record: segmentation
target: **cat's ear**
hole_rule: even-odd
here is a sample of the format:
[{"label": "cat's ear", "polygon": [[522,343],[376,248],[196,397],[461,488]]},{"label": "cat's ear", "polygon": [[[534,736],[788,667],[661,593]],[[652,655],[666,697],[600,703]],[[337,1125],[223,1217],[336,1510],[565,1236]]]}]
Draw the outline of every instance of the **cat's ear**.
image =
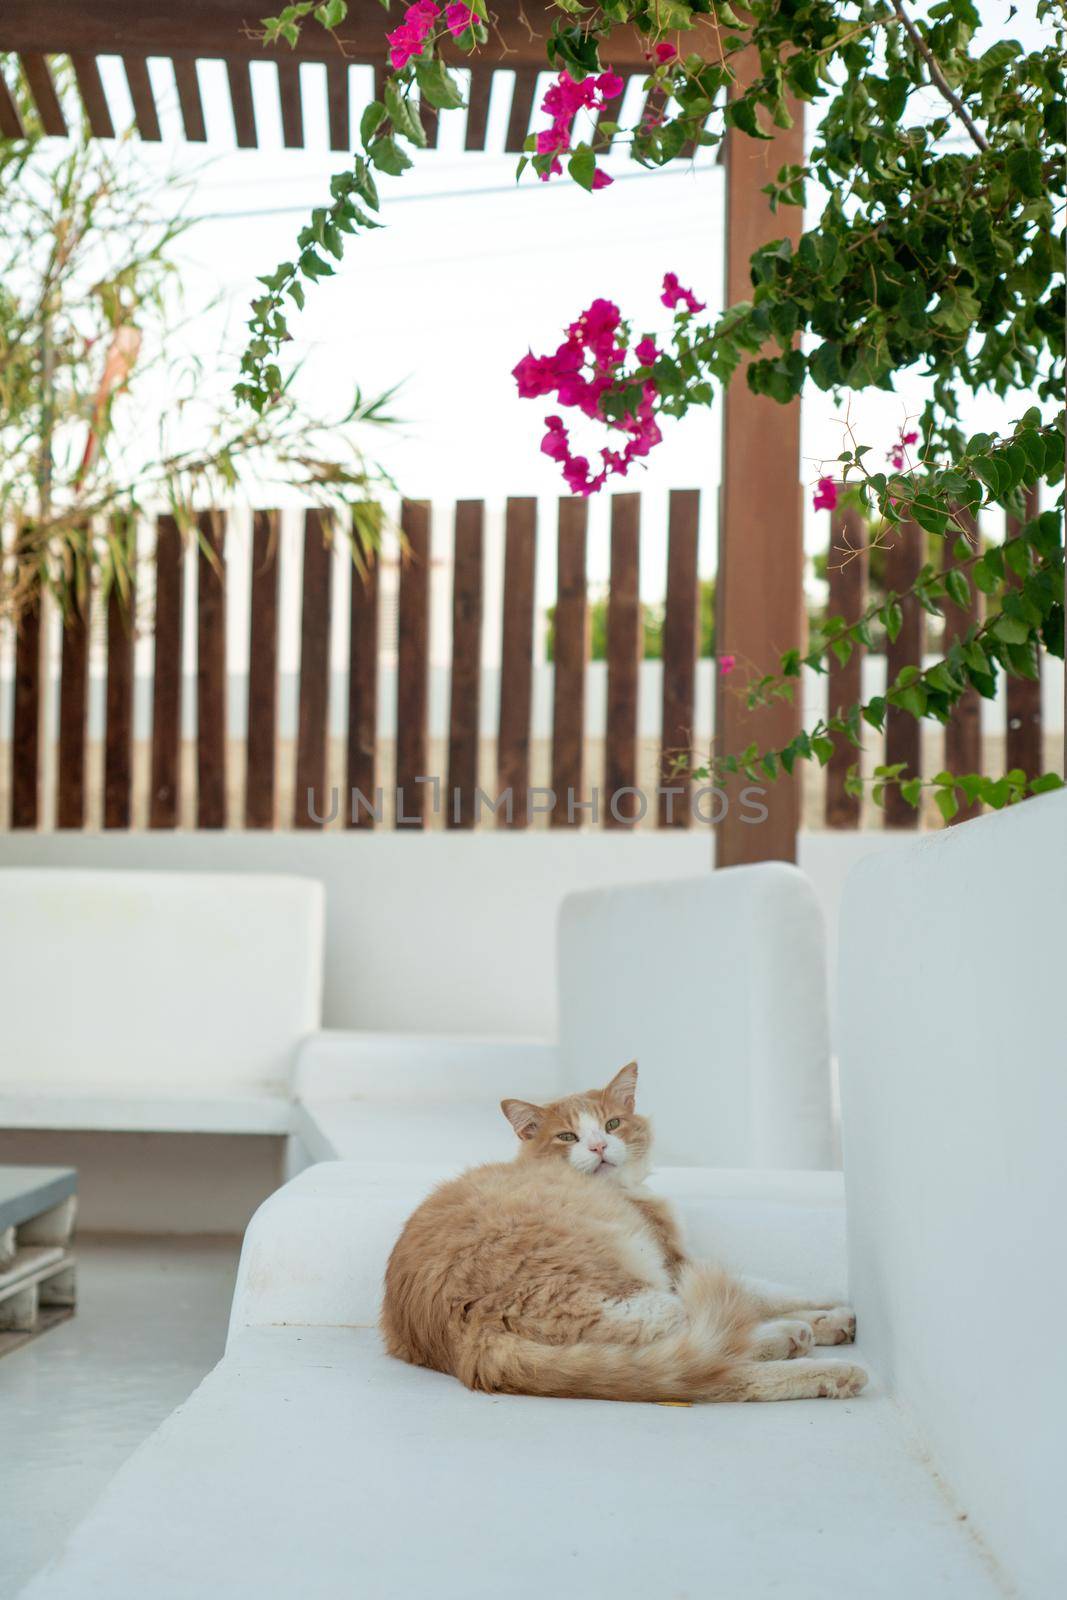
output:
[{"label": "cat's ear", "polygon": [[605,1088],[604,1092],[605,1096],[622,1104],[628,1112],[634,1112],[638,1070],[637,1061],[632,1061],[622,1068]]},{"label": "cat's ear", "polygon": [[544,1117],[543,1108],[521,1100],[504,1098],[501,1102],[501,1109],[516,1133],[521,1140],[528,1140],[534,1137]]}]

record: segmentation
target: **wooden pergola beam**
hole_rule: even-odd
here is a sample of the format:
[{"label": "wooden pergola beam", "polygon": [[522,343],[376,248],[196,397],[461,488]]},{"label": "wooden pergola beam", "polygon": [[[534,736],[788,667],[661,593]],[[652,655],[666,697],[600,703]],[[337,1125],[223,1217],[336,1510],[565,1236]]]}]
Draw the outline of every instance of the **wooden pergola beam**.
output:
[{"label": "wooden pergola beam", "polygon": [[[264,46],[259,37],[261,15],[270,13],[272,5],[251,0],[184,0],[180,7],[160,0],[5,0],[0,10],[0,49],[41,54],[107,54],[200,58],[334,61],[342,54],[357,63],[374,63],[385,59],[385,34],[399,22],[375,0],[350,0],[348,16],[333,37],[312,22],[305,23],[294,51],[288,45]],[[544,41],[559,12],[543,4],[498,0],[492,6],[495,21],[489,42],[472,60],[504,68],[533,65],[545,68]],[[606,66],[639,70],[647,66],[643,41],[633,32],[615,30]],[[461,66],[472,59],[448,44],[443,53]]]}]

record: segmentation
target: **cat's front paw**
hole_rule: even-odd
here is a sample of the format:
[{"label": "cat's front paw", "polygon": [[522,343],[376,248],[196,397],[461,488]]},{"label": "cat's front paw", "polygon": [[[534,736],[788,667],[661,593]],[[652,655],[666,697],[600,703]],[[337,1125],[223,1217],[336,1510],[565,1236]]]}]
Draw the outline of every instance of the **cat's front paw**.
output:
[{"label": "cat's front paw", "polygon": [[856,1320],[855,1314],[848,1306],[838,1306],[819,1312],[811,1318],[811,1326],[816,1346],[829,1346],[855,1342]]},{"label": "cat's front paw", "polygon": [[831,1398],[848,1398],[859,1394],[867,1385],[869,1376],[864,1368],[848,1363],[835,1361],[828,1364],[821,1376],[819,1391],[820,1397]]}]

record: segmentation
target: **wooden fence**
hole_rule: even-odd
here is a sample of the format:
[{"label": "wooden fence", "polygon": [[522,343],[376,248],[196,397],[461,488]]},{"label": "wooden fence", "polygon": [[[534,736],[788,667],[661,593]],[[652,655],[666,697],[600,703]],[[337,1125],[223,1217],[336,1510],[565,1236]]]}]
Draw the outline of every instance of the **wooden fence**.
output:
[{"label": "wooden fence", "polygon": [[[588,503],[579,499],[560,500],[556,528],[541,529],[535,499],[508,500],[504,528],[499,706],[495,739],[495,796],[479,788],[485,580],[485,508],[481,501],[462,501],[455,507],[451,594],[450,686],[445,751],[438,759],[445,827],[470,829],[483,820],[483,803],[511,791],[512,805],[487,812],[495,827],[531,827],[531,734],[538,540],[556,538],[549,786],[557,798],[548,826],[692,826],[691,784],[674,759],[693,745],[700,633],[698,564],[699,492],[678,489],[669,501],[657,770],[664,792],[645,795],[638,745],[639,679],[644,643],[639,579],[641,497],[623,493],[611,499],[603,770],[591,773],[586,700],[589,656]],[[251,545],[243,815],[228,798],[227,765],[235,750],[228,731],[226,517],[201,516],[195,599],[195,826],[202,829],[318,828],[328,813],[327,796],[334,561],[322,513],[309,509],[303,527],[299,670],[291,806],[279,815],[279,513],[255,512]],[[394,827],[418,829],[428,826],[431,513],[425,502],[403,502],[400,519],[406,545],[397,597]],[[156,526],[148,827],[169,830],[181,824],[185,546],[175,520],[163,515]],[[383,825],[373,798],[382,782],[378,723],[381,596],[378,571],[371,566],[365,580],[353,571],[347,619],[347,684],[344,822],[357,830]],[[101,620],[106,661],[101,820],[107,829],[128,829],[132,822],[135,671],[130,614],[113,593]],[[40,613],[25,614],[15,641],[10,750],[10,828],[34,829],[42,822],[44,672]],[[54,817],[59,829],[85,827],[88,789],[87,722],[91,616],[73,613],[63,625],[59,677]],[[868,590],[864,523],[854,512],[833,516],[828,563],[829,613],[854,618],[864,607]],[[1043,769],[1040,683],[1011,680],[1006,695],[1007,766]],[[824,826],[844,830],[876,819],[844,785],[852,750],[833,756],[821,795]],[[977,771],[982,761],[980,706],[967,696],[945,731],[944,766]],[[907,762],[911,774],[923,771],[921,728],[908,714],[890,711],[884,743],[865,759]],[[925,535],[907,525],[884,556],[886,587],[904,591],[924,558]],[[925,649],[926,613],[907,600],[900,635],[888,648],[889,674]],[[864,686],[861,651],[846,663],[832,662],[826,692],[831,712],[858,699]],[[883,821],[889,827],[917,827],[920,815],[890,794]],[[962,631],[974,616],[953,614],[947,626]],[[738,693],[749,669],[769,663],[738,663]],[[596,814],[588,803],[593,785],[601,790]]]}]

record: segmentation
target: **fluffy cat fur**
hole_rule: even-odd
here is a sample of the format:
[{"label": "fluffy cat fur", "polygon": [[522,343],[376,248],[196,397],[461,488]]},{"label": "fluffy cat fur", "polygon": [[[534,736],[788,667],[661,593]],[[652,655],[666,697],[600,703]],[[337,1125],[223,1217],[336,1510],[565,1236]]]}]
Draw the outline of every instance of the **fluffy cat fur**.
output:
[{"label": "fluffy cat fur", "polygon": [[439,1187],[410,1217],[387,1263],[381,1328],[389,1354],[455,1376],[472,1390],[638,1401],[770,1400],[855,1395],[867,1381],[863,1368],[841,1361],[796,1360],[815,1345],[851,1342],[855,1322],[848,1308],[813,1304],[800,1295],[734,1279],[721,1270],[689,1261],[670,1205],[644,1188],[651,1148],[651,1124],[635,1111],[637,1063],[630,1063],[605,1087],[542,1106],[509,1098],[501,1106],[520,1140],[515,1161],[478,1167]]}]

